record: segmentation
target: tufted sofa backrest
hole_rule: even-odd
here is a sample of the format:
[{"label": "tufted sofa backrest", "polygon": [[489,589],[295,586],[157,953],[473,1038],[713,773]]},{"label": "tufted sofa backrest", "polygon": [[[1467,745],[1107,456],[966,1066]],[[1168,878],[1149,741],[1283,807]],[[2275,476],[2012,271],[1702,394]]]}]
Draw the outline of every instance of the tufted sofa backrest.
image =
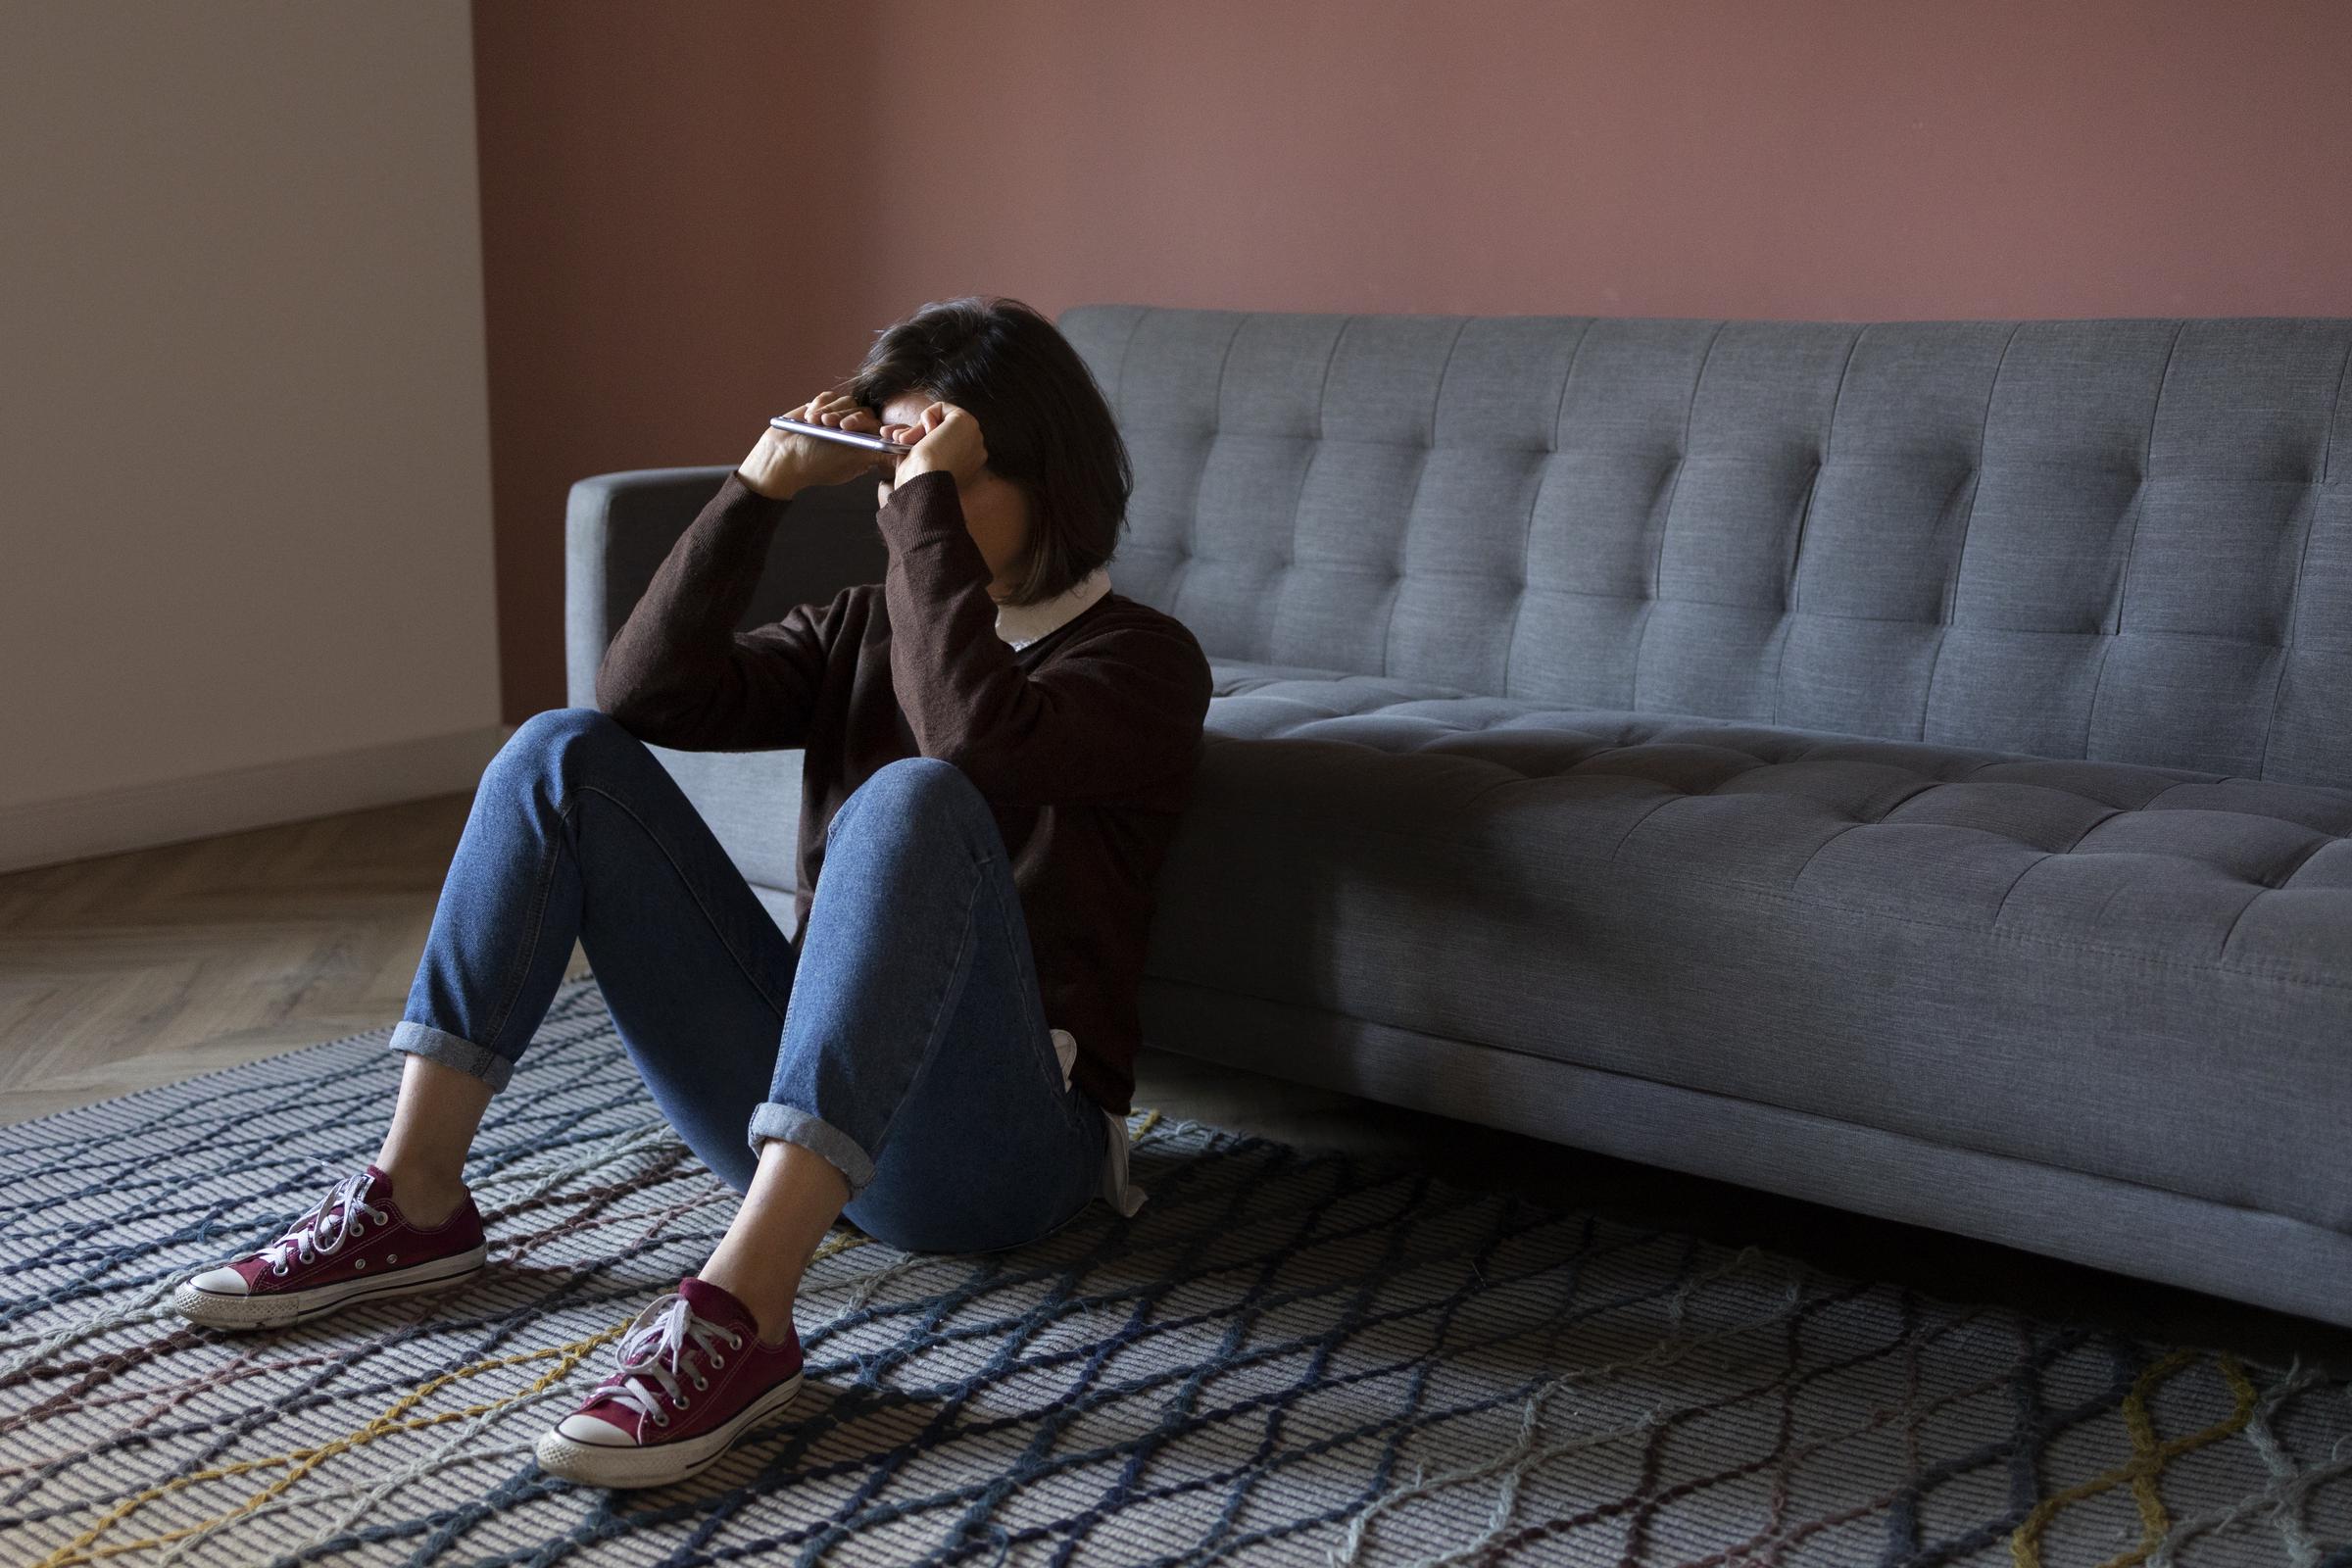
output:
[{"label": "tufted sofa backrest", "polygon": [[1381,674],[1551,706],[1665,712],[2352,787],[2352,407],[2345,395],[2352,318],[2255,318],[1872,322],[1244,313],[1104,304],[1073,307],[1058,318],[1113,405],[1136,468],[1129,531],[1112,565],[1114,587],[1184,619],[1213,658]]}]

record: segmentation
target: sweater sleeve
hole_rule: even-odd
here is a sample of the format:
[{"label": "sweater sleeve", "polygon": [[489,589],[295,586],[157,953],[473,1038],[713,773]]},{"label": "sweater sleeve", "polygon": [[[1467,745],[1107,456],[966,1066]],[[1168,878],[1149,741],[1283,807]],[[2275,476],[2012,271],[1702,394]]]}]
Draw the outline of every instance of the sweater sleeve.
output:
[{"label": "sweater sleeve", "polygon": [[1180,627],[1123,626],[1091,636],[1058,652],[1031,674],[996,631],[997,605],[987,590],[993,573],[965,526],[954,475],[934,469],[896,487],[876,517],[891,555],[883,589],[889,620],[893,686],[922,755],[952,761],[969,775],[984,796],[1006,804],[1049,805],[1120,798],[1192,768],[1212,692],[1212,675],[1196,642]]},{"label": "sweater sleeve", "polygon": [[603,656],[596,680],[597,705],[641,741],[688,751],[753,751],[803,746],[843,605],[840,594],[828,605],[797,605],[780,620],[740,633],[733,630],[755,593],[773,535],[790,500],[761,496],[731,471],[666,557]]}]

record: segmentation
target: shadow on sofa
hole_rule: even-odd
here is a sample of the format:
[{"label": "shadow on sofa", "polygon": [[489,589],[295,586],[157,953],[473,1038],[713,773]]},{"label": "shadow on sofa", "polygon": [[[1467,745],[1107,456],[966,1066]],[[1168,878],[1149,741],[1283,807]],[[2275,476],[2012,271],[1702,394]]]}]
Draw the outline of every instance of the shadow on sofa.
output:
[{"label": "shadow on sofa", "polygon": [[[1198,796],[1162,876],[1143,1008],[1152,1045],[1477,1122],[2352,1325],[2352,512],[2351,321],[2295,318],[1846,323],[1232,313],[1097,305],[1060,318],[1119,414],[1138,478],[1113,588],[1184,618],[1211,657],[1217,691]],[[719,466],[605,474],[573,486],[567,526],[570,702],[592,707],[596,661],[662,556],[728,470]],[[800,755],[659,752],[789,932]],[[870,486],[806,492],[744,628],[883,573]]]}]

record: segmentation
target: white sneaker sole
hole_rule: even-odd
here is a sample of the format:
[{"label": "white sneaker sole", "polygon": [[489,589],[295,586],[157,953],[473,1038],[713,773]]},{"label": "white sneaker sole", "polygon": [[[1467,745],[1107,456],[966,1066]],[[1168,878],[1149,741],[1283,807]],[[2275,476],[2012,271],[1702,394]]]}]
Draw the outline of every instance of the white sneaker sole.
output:
[{"label": "white sneaker sole", "polygon": [[581,1444],[551,1430],[537,1441],[536,1456],[541,1469],[575,1483],[616,1489],[656,1487],[687,1479],[719,1458],[743,1433],[791,1402],[801,1389],[804,1375],[798,1372],[762,1395],[726,1423],[698,1438],[649,1446]]},{"label": "white sneaker sole", "polygon": [[291,1325],[366,1300],[438,1292],[471,1281],[486,1271],[487,1243],[468,1250],[374,1277],[363,1277],[303,1291],[250,1297],[220,1294],[197,1289],[192,1282],[182,1282],[174,1292],[172,1306],[187,1320],[201,1325],[233,1330],[255,1330]]}]

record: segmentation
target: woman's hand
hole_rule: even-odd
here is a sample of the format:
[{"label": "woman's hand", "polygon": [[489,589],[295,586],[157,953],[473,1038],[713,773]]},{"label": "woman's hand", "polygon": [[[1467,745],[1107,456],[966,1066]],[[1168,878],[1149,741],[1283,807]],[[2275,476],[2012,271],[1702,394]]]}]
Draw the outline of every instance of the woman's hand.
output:
[{"label": "woman's hand", "polygon": [[913,444],[913,450],[896,459],[893,487],[902,486],[920,473],[943,470],[952,474],[959,489],[973,479],[987,463],[988,453],[977,418],[956,405],[934,401],[924,408],[918,424],[883,426],[881,433],[888,439]]},{"label": "woman's hand", "polygon": [[[737,471],[751,489],[769,498],[787,498],[804,485],[844,483],[893,460],[890,454],[769,426]],[[867,434],[882,434],[879,417],[842,393],[828,391],[788,412],[786,416]]]}]

